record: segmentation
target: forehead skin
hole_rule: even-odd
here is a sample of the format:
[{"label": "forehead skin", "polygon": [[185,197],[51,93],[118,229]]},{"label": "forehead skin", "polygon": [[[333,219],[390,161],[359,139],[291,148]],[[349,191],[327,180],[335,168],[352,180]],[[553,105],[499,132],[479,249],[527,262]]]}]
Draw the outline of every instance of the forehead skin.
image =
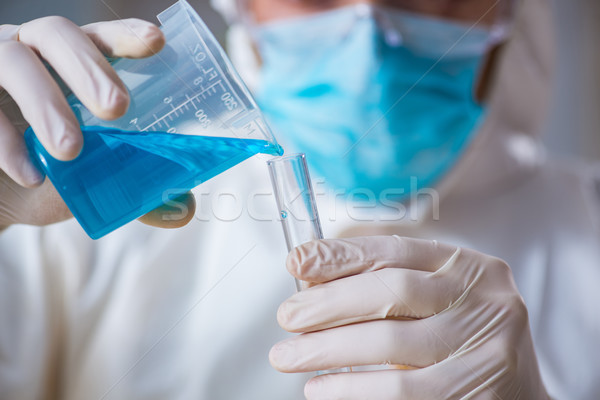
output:
[{"label": "forehead skin", "polygon": [[377,0],[253,0],[248,0],[249,6],[255,20],[259,23],[288,18],[303,16],[344,6],[362,3],[392,7],[439,17],[468,22],[478,21],[490,25],[497,20],[508,0]]}]

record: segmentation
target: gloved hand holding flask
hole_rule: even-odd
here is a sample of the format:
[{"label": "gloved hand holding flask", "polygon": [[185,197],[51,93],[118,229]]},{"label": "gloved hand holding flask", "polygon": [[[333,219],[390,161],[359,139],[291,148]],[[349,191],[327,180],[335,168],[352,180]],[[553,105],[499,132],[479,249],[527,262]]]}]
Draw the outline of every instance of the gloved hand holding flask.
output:
[{"label": "gloved hand holding flask", "polygon": [[[31,124],[46,149],[57,159],[66,161],[75,158],[80,152],[83,142],[78,122],[68,104],[63,91],[46,67],[50,66],[68,87],[94,115],[108,120],[118,118],[126,111],[130,101],[126,88],[104,57],[144,58],[154,54],[164,46],[165,40],[160,30],[151,23],[135,19],[95,23],[79,27],[63,17],[45,17],[19,25],[0,25],[0,87],[0,178],[0,229],[13,224],[45,225],[69,218],[71,214],[51,183],[44,178],[30,160],[23,138],[23,132]],[[172,220],[163,218],[162,209],[145,216],[145,221],[154,224],[173,224]],[[178,220],[175,224],[182,225],[188,221]],[[193,208],[193,201],[188,200],[188,204]]]},{"label": "gloved hand holding flask", "polygon": [[[257,153],[281,154],[281,150],[248,91],[212,34],[192,7],[184,0],[180,0],[157,16],[161,24],[159,36],[167,42],[162,51],[144,60],[116,59],[110,67],[103,59],[103,64],[119,84],[127,102],[121,104],[119,113],[113,115],[99,113],[84,95],[76,91],[66,99],[81,126],[85,143],[77,159],[67,161],[55,156],[47,147],[43,129],[33,124],[25,133],[25,142],[38,167],[48,176],[75,217],[91,238],[96,239],[161,206],[160,210],[145,218],[145,222],[164,227],[178,227],[188,222],[193,215],[193,200],[185,195],[187,191]],[[164,215],[171,211],[175,218]],[[158,222],[152,215],[161,217]]]}]

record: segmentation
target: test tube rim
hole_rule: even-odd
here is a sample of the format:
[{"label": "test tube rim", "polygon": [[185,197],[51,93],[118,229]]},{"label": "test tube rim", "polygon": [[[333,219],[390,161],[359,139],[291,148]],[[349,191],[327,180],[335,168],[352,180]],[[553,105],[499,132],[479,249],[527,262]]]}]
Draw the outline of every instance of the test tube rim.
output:
[{"label": "test tube rim", "polygon": [[293,154],[288,154],[281,156],[277,156],[272,158],[267,161],[267,164],[270,165],[275,163],[282,162],[286,161],[290,159],[297,159],[302,158],[300,159],[305,159],[305,153],[291,153]]}]

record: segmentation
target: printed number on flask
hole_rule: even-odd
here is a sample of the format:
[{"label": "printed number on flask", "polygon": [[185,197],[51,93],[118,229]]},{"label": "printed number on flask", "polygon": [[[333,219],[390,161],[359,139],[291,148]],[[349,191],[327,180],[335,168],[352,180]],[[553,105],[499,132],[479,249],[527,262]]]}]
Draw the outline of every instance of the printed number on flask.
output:
[{"label": "printed number on flask", "polygon": [[237,103],[231,94],[232,93],[226,92],[221,97],[221,99],[225,105],[228,109],[230,111],[234,110],[238,105]]},{"label": "printed number on flask", "polygon": [[207,128],[210,124],[211,122],[210,120],[203,109],[200,109],[195,112],[195,116],[197,117],[199,123],[200,123],[203,128]]}]

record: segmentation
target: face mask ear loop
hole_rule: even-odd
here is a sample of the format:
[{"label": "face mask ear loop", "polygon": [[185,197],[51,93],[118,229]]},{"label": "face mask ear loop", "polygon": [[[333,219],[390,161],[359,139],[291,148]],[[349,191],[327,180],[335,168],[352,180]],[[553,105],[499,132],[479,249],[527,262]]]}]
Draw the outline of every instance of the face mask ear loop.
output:
[{"label": "face mask ear loop", "polygon": [[485,104],[489,97],[489,89],[494,76],[496,75],[496,71],[498,54],[506,41],[508,40],[514,24],[514,16],[517,0],[505,0],[504,8],[499,19],[490,27],[490,37],[487,44],[487,54],[476,83],[474,95],[476,100],[479,104]]},{"label": "face mask ear loop", "polygon": [[257,31],[258,23],[254,17],[249,7],[248,0],[235,0],[238,8],[238,22],[250,35],[254,43],[257,43]]},{"label": "face mask ear loop", "polygon": [[391,47],[401,47],[404,43],[404,39],[400,31],[398,30],[390,19],[386,14],[382,8],[378,7],[374,7],[372,12],[379,28],[383,34],[384,39],[387,45]]},{"label": "face mask ear loop", "polygon": [[258,39],[258,23],[254,17],[249,7],[249,0],[235,0],[237,8],[236,19],[235,23],[247,32],[251,40],[250,45],[252,49],[252,52],[256,58],[258,65],[262,65],[262,58],[260,54],[258,43],[260,43]]},{"label": "face mask ear loop", "polygon": [[489,49],[501,44],[507,40],[513,28],[518,7],[520,6],[521,2],[520,0],[502,0],[500,14],[496,21],[492,25],[490,29],[490,36]]},{"label": "face mask ear loop", "polygon": [[353,7],[354,11],[354,21],[346,27],[346,30],[340,34],[340,38],[342,41],[351,35],[353,30],[354,30],[361,20],[370,18],[374,19],[375,17],[374,6],[364,3],[359,3],[348,7]]},{"label": "face mask ear loop", "polygon": [[495,23],[491,26],[490,31],[490,36],[488,44],[488,49],[496,46],[506,41],[507,40],[512,29],[512,22],[507,21],[503,20]]}]

